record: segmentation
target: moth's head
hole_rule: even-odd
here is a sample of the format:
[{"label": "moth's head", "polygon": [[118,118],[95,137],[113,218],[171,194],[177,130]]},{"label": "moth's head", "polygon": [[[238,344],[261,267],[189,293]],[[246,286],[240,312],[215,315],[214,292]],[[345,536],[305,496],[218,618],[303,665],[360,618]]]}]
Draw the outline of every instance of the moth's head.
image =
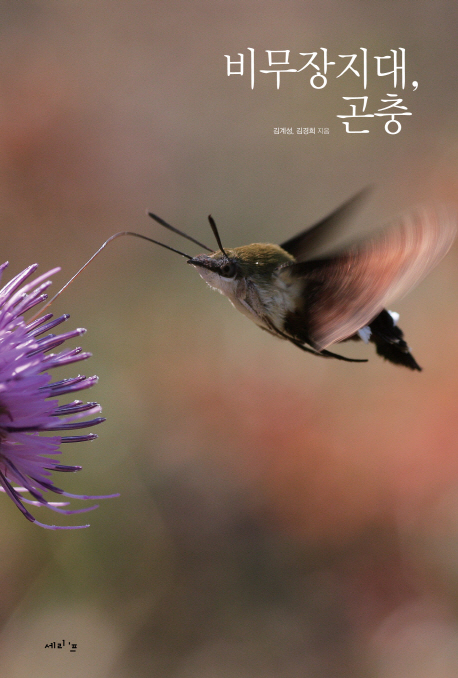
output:
[{"label": "moth's head", "polygon": [[[230,249],[224,249],[215,223],[210,214],[208,220],[220,250],[214,251],[194,238],[172,226],[156,215],[149,213],[152,218],[165,227],[206,249],[211,254],[202,254],[195,257],[191,257],[177,250],[172,250],[188,259],[187,263],[194,266],[205,281],[211,286],[230,296],[235,290],[239,281],[243,279],[250,280],[259,285],[269,283],[275,270],[280,265],[294,261],[291,255],[277,245],[256,243],[246,246]],[[169,249],[174,249],[156,241],[152,241]]]},{"label": "moth's head", "polygon": [[219,251],[210,255],[202,254],[190,259],[187,263],[195,267],[202,278],[213,288],[217,289],[223,293],[229,295],[234,291],[239,274],[238,264],[232,255],[232,250],[228,250],[225,255]]},{"label": "moth's head", "polygon": [[231,249],[220,250],[210,255],[202,254],[189,260],[187,263],[195,266],[202,278],[210,285],[226,293],[238,280],[245,279],[250,280],[257,284],[268,283],[276,269],[283,263],[293,261],[293,257],[276,245],[257,243]]}]

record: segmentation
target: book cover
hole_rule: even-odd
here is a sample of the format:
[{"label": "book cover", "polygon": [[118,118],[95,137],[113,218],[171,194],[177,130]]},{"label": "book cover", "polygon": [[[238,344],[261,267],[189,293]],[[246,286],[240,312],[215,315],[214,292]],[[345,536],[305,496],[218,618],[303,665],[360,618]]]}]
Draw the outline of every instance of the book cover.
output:
[{"label": "book cover", "polygon": [[[69,499],[71,509],[100,504],[89,514],[59,515],[42,506],[25,505],[37,521],[50,525],[91,525],[81,530],[47,530],[25,519],[5,492],[2,496],[0,579],[0,675],[10,678],[28,675],[103,678],[309,677],[444,678],[457,675],[458,470],[457,459],[457,256],[456,245],[419,286],[391,304],[422,373],[385,361],[364,341],[333,344],[330,350],[368,363],[352,363],[312,356],[256,327],[209,288],[183,257],[137,237],[123,236],[111,241],[45,312],[72,316],[51,335],[87,328],[51,353],[79,347],[93,356],[84,362],[56,365],[52,380],[99,375],[89,391],[64,392],[54,408],[75,400],[100,402],[105,422],[93,428],[99,439],[60,446],[59,464],[83,466],[78,473],[52,473],[53,484],[71,495],[121,495],[95,501]],[[338,237],[345,242],[363,238],[420,205],[454,206],[458,185],[456,4],[449,2],[364,2],[360,0],[236,2],[82,1],[8,0],[0,4],[0,205],[3,263],[2,286],[32,263],[40,264],[33,278],[59,266],[48,294],[55,294],[112,234],[127,231],[139,233],[194,257],[206,250],[147,217],[148,210],[212,250],[218,248],[207,218],[212,215],[224,248],[285,242],[365,189],[370,189]],[[8,477],[9,407],[6,402],[11,383],[0,383],[0,470]]]}]

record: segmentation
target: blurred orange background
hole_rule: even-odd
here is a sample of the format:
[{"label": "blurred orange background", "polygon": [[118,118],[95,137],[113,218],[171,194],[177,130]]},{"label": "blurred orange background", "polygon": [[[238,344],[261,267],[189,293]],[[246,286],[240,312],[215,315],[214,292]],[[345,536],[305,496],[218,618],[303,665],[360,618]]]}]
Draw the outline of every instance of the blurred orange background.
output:
[{"label": "blurred orange background", "polygon": [[[180,257],[132,238],[113,242],[55,303],[53,313],[71,312],[71,324],[89,329],[81,343],[94,357],[80,368],[101,378],[87,398],[101,402],[106,419],[96,442],[64,449],[64,463],[83,464],[83,472],[63,479],[64,489],[76,493],[122,493],[90,515],[90,530],[50,533],[28,523],[3,494],[0,548],[0,674],[8,678],[52,676],[200,678],[456,678],[458,674],[458,508],[457,247],[415,291],[393,306],[422,371],[421,375],[381,361],[370,346],[344,344],[341,353],[371,360],[363,365],[316,359],[261,332],[210,290]],[[79,1],[7,0],[0,3],[0,206],[3,258],[11,262],[3,281],[37,260],[41,271],[60,265],[53,287],[56,292],[112,233],[133,229],[196,255],[199,249],[162,229],[145,215],[147,208],[207,243],[213,244],[206,217],[211,212],[228,247],[259,241],[280,243],[371,183],[376,188],[357,220],[361,229],[373,228],[417,202],[455,201],[458,187],[457,5],[449,1],[380,3],[357,0],[239,2]],[[345,134],[339,115],[349,111],[342,97],[363,94],[350,80],[330,78],[325,90],[313,90],[305,79],[283,77],[277,92],[273,76],[258,77],[251,91],[248,76],[227,78],[225,55],[247,54],[250,46],[260,58],[266,50],[329,51],[329,58],[367,48],[370,55],[406,48],[407,84],[402,96],[412,115],[403,119],[400,135],[387,135],[379,118],[369,122],[370,134]],[[273,135],[274,127],[329,127],[329,135]],[[393,90],[391,81],[370,77],[367,93],[371,104]],[[79,645],[76,653],[43,647],[62,638]]]}]

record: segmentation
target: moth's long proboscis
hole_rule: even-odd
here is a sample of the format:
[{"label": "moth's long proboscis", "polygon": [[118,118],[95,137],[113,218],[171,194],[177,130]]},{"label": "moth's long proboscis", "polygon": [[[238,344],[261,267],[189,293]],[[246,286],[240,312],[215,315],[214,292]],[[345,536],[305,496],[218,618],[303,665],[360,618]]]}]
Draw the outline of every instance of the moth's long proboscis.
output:
[{"label": "moth's long proboscis", "polygon": [[121,236],[126,236],[128,235],[140,238],[161,246],[182,256],[189,260],[192,256],[178,250],[146,236],[133,232],[122,231],[115,234],[108,238],[102,245],[65,285],[50,299],[45,306],[41,308],[39,313],[32,317],[28,322],[35,320],[44,310],[50,306],[73,281],[98,255],[111,241]]}]

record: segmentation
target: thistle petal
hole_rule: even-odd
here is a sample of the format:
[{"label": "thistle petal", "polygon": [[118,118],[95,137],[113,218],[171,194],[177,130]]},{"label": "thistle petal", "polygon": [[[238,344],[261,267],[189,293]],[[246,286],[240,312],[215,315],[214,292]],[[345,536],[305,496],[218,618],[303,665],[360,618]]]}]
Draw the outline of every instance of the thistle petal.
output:
[{"label": "thistle petal", "polygon": [[[27,323],[21,315],[47,298],[44,292],[51,283],[48,278],[61,269],[56,268],[28,283],[24,284],[28,277],[36,271],[37,265],[32,265],[17,275],[0,290],[0,492],[5,492],[28,520],[45,529],[83,529],[90,525],[63,526],[51,525],[38,521],[23,505],[46,508],[66,516],[96,510],[97,504],[77,509],[65,508],[70,502],[49,502],[45,496],[48,491],[72,499],[91,501],[119,496],[115,494],[98,496],[70,494],[55,486],[51,479],[52,471],[73,472],[80,470],[80,466],[60,464],[53,456],[60,454],[60,444],[87,441],[98,437],[93,433],[80,435],[41,437],[40,431],[55,431],[60,433],[94,426],[104,422],[104,417],[84,419],[102,411],[100,405],[94,402],[85,403],[79,400],[59,406],[57,396],[93,387],[98,377],[79,376],[52,382],[48,369],[88,358],[92,355],[77,348],[65,350],[51,355],[49,351],[86,331],[80,328],[58,335],[48,333],[69,318],[67,314],[54,319],[51,312]],[[0,278],[7,265],[3,263],[0,267]]]}]

